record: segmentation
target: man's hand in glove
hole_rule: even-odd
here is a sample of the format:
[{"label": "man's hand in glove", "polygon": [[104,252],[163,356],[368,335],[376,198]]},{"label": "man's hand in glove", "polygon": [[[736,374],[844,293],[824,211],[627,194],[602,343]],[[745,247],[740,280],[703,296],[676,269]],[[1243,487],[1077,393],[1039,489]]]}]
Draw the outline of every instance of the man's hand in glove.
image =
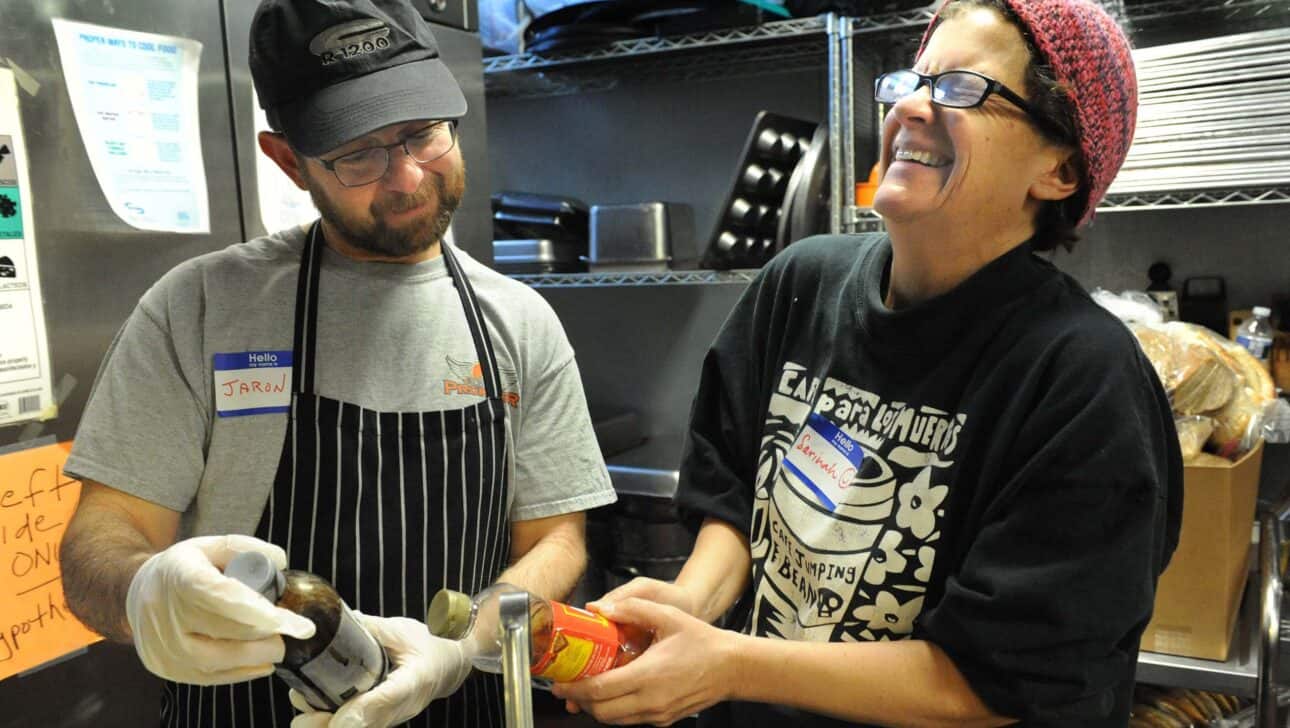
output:
[{"label": "man's hand in glove", "polygon": [[470,672],[471,666],[459,642],[432,636],[425,624],[409,618],[381,618],[356,613],[357,618],[384,647],[393,665],[385,680],[367,692],[353,697],[334,714],[315,710],[294,690],[290,694],[292,704],[303,713],[292,721],[291,728],[385,728],[405,722],[425,710],[432,700],[443,698],[457,691]]},{"label": "man's hand in glove", "polygon": [[281,548],[245,535],[197,537],[181,541],[150,557],[131,580],[125,607],[135,648],[145,667],[157,676],[178,682],[201,685],[227,684],[270,675],[284,654],[283,633],[302,640],[313,635],[316,628],[311,620],[276,606],[238,580],[224,576],[222,570],[233,556],[244,551],[261,551],[280,569],[286,566],[286,556]]}]

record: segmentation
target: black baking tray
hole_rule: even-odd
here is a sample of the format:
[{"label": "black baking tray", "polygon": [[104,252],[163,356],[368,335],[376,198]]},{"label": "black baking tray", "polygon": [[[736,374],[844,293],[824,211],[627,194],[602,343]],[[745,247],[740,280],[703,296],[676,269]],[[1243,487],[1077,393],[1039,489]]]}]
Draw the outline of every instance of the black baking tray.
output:
[{"label": "black baking tray", "polygon": [[808,120],[761,111],[756,116],[745,142],[727,194],[721,207],[701,263],[702,267],[714,269],[755,268],[762,266],[786,244],[781,238],[781,216],[786,213],[785,193],[795,168],[810,148],[819,124]]},{"label": "black baking tray", "polygon": [[577,198],[519,191],[503,191],[492,194],[491,199],[494,240],[528,239],[543,239],[563,243],[579,243],[584,253],[589,235],[589,212],[587,206]]}]

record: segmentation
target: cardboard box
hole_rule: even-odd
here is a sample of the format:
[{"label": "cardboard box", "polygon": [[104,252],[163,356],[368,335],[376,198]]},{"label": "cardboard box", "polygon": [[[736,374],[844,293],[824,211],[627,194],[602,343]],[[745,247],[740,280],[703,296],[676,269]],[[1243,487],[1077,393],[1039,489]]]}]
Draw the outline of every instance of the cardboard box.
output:
[{"label": "cardboard box", "polygon": [[1183,515],[1179,545],[1158,584],[1153,617],[1142,637],[1141,650],[1206,659],[1226,660],[1249,569],[1250,544],[1255,515],[1263,447],[1261,443],[1230,466],[1185,466]]}]

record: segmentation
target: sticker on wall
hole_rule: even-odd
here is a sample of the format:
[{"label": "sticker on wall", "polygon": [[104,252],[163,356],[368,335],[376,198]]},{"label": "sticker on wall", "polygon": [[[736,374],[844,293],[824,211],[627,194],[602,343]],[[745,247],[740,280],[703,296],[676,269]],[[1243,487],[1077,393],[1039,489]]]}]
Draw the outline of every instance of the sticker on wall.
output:
[{"label": "sticker on wall", "polygon": [[17,88],[12,71],[0,68],[0,426],[35,419],[49,419],[56,415],[42,297],[37,266],[36,246],[30,206],[23,192],[30,190],[18,103]]},{"label": "sticker on wall", "polygon": [[[22,237],[23,230],[22,226],[21,199],[18,186],[16,158],[13,152],[14,143],[11,136],[0,135],[0,238],[14,239]],[[0,259],[0,277],[5,277],[5,260]],[[8,260],[8,265],[12,268],[13,262]]]}]

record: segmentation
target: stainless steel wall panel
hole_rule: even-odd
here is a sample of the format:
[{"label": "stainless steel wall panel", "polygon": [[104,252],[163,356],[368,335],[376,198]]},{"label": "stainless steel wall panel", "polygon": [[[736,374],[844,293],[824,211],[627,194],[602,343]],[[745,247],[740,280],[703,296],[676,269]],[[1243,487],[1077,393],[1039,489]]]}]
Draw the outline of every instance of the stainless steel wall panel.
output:
[{"label": "stainless steel wall panel", "polygon": [[[187,258],[242,240],[232,149],[220,10],[218,3],[162,0],[4,0],[0,7],[0,54],[40,83],[36,94],[19,91],[31,184],[30,196],[56,392],[61,381],[72,385],[56,420],[36,426],[19,425],[0,428],[0,445],[12,444],[44,433],[72,439],[104,351],[142,293],[169,268]],[[208,189],[211,232],[200,236],[136,230],[119,219],[109,208],[91,168],[72,112],[51,22],[53,17],[194,39],[203,43],[199,73],[199,106],[202,150]],[[83,655],[25,677],[12,677],[0,683],[0,728],[155,724],[160,697],[159,683],[143,671],[131,647],[99,644]]]},{"label": "stainless steel wall panel", "polygon": [[481,45],[477,34],[435,24],[433,31],[440,45],[442,55],[460,84],[469,106],[469,111],[459,126],[461,144],[467,172],[467,188],[465,196],[453,222],[453,232],[456,243],[477,259],[489,265],[493,263],[490,171],[489,161],[487,111],[485,102]]}]

